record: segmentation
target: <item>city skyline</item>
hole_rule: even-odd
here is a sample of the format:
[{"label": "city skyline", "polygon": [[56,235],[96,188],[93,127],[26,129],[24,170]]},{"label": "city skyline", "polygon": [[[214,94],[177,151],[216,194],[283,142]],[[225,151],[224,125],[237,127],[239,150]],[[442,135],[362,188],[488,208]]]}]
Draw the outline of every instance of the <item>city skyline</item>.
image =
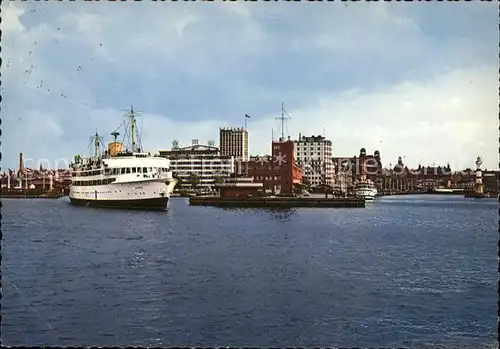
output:
[{"label": "city skyline", "polygon": [[3,168],[16,168],[20,151],[28,158],[70,159],[83,152],[96,128],[106,140],[111,140],[110,133],[120,124],[126,107],[132,103],[144,112],[143,144],[146,151],[169,150],[174,139],[188,147],[192,139],[217,140],[220,127],[242,127],[247,118],[250,155],[270,154],[271,129],[278,135],[281,101],[292,118],[287,122],[288,134],[296,140],[299,133],[308,136],[320,134],[332,141],[333,157],[349,157],[357,154],[362,146],[370,153],[379,150],[385,167],[403,155],[409,167],[450,164],[453,169],[472,168],[478,155],[482,155],[484,168],[498,169],[498,98],[497,13],[495,4],[483,3],[368,4],[364,3],[225,3],[164,4],[156,3],[15,3],[2,6],[3,54],[2,78]]}]

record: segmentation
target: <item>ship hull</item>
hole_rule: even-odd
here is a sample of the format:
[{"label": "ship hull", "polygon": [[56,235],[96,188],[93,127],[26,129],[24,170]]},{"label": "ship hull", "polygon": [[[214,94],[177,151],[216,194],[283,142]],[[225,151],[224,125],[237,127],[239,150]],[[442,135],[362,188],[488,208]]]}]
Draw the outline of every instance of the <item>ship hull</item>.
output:
[{"label": "ship hull", "polygon": [[356,197],[366,199],[364,200],[370,202],[375,200],[375,197],[378,193],[376,189],[370,188],[365,188],[361,189],[357,189],[355,192],[355,195]]},{"label": "ship hull", "polygon": [[70,201],[72,205],[80,206],[96,208],[106,208],[125,209],[146,210],[163,211],[167,210],[169,198],[168,197],[150,198],[141,199],[119,200],[98,200],[78,199],[70,197]]},{"label": "ship hull", "polygon": [[121,183],[115,183],[107,185],[95,186],[91,187],[87,186],[74,186],[70,187],[70,201],[72,205],[100,208],[117,208],[132,209],[155,210],[166,210],[169,199],[175,185],[177,181],[166,181],[170,184],[166,184],[165,178],[152,180]]}]

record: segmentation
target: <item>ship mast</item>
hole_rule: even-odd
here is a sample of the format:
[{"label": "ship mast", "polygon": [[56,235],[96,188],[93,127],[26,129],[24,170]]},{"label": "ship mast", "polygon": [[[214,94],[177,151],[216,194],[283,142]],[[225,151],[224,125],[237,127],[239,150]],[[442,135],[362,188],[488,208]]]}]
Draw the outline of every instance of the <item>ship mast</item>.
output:
[{"label": "ship mast", "polygon": [[133,105],[131,105],[130,117],[131,119],[131,133],[132,147],[132,151],[133,153],[136,149],[135,132],[135,126],[136,128],[135,121],[135,116],[133,108]]},{"label": "ship mast", "polygon": [[131,121],[131,140],[132,152],[134,152],[139,151],[139,150],[136,145],[137,145],[136,136],[136,111],[134,111],[133,106],[132,104],[130,110],[127,114]]},{"label": "ship mast", "polygon": [[95,157],[98,161],[99,157],[99,145],[100,147],[99,140],[99,136],[96,129],[96,132],[94,138],[95,153]]}]

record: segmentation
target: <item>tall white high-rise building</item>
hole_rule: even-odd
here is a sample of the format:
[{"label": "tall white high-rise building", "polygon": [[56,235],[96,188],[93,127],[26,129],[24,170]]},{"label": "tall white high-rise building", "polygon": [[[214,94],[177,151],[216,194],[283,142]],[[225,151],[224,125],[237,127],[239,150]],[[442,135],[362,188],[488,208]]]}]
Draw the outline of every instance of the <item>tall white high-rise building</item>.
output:
[{"label": "tall white high-rise building", "polygon": [[312,136],[308,137],[299,135],[299,139],[294,142],[297,155],[297,162],[303,169],[303,174],[306,179],[307,177],[312,187],[324,184],[332,186],[335,178],[333,178],[334,170],[332,156],[332,142],[324,137],[322,136]]},{"label": "tall white high-rise building", "polygon": [[248,131],[241,127],[236,128],[220,128],[219,138],[220,154],[223,156],[233,156],[236,160],[241,161],[248,161],[249,157],[248,140]]}]

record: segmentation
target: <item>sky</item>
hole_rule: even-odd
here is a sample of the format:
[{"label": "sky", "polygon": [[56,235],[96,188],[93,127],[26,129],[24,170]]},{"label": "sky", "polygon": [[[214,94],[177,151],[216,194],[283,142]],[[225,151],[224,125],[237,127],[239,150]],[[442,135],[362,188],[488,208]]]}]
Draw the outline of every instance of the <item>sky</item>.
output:
[{"label": "sky", "polygon": [[473,167],[478,154],[483,158],[483,168],[498,169],[498,70],[498,9],[496,3],[476,2],[383,3],[363,2],[350,3],[236,2],[17,2],[2,2],[2,65],[1,70],[2,170],[17,168],[20,151],[30,164],[49,163],[45,167],[59,167],[61,159],[71,160],[77,154],[88,154],[89,139],[97,130],[106,142],[112,140],[110,134],[122,123],[124,110],[132,104],[142,112],[139,122],[143,148],[151,152],[170,149],[174,140],[187,147],[196,138],[202,145],[213,139],[218,146],[219,127],[244,126],[244,114],[250,115],[248,122],[250,152],[255,155],[270,153],[271,135],[281,133],[279,119],[282,101],[289,116],[284,133],[294,139],[300,135],[324,135],[333,142],[333,156],[346,157],[357,155],[363,146],[369,154],[379,149],[384,167],[396,164],[399,155],[407,166],[450,164],[453,170]]}]

